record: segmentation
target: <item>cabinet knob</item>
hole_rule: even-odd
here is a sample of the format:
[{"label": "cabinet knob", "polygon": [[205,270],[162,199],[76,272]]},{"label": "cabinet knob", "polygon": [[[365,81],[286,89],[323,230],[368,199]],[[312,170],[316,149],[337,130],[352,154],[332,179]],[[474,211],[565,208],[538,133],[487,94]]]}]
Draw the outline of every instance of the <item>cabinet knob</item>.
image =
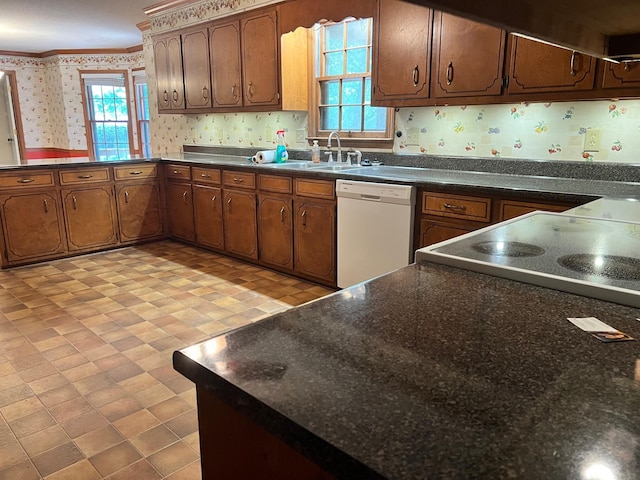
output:
[{"label": "cabinet knob", "polygon": [[169,96],[167,90],[164,90],[163,95],[163,99],[164,103],[167,103],[169,100]]},{"label": "cabinet knob", "polygon": [[209,92],[207,87],[205,85],[202,90],[203,99],[208,100],[209,96]]},{"label": "cabinet knob", "polygon": [[174,89],[173,92],[173,96],[172,94],[174,102],[177,102],[179,97],[178,94],[177,90]]}]

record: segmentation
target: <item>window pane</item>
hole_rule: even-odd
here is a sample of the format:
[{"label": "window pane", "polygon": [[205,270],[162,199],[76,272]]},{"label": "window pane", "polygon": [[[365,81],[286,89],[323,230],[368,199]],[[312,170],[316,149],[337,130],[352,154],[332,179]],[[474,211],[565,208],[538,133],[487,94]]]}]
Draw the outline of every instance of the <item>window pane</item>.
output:
[{"label": "window pane", "polygon": [[367,19],[361,19],[363,20],[352,21],[347,23],[347,47],[351,47],[364,46],[368,45],[368,23],[369,23]]},{"label": "window pane", "polygon": [[118,124],[116,128],[116,142],[120,145],[128,146],[129,139],[128,138],[128,129],[126,124]]},{"label": "window pane", "polygon": [[362,127],[362,106],[345,106],[342,110],[342,121],[341,130],[361,131]]},{"label": "window pane", "polygon": [[325,54],[325,75],[328,76],[338,75],[342,75],[344,71],[344,57],[343,50],[339,52],[329,53]]},{"label": "window pane", "polygon": [[347,73],[367,73],[367,48],[357,48],[359,49],[348,50],[346,51],[347,59]]},{"label": "window pane", "polygon": [[365,117],[364,122],[364,131],[386,131],[386,108],[380,107],[372,107],[368,105],[364,107],[364,113]]},{"label": "window pane", "polygon": [[105,141],[103,124],[101,123],[94,123],[94,125],[93,134],[95,143],[101,143]]},{"label": "window pane", "polygon": [[320,107],[320,124],[322,130],[338,130],[339,126],[339,107]]},{"label": "window pane", "polygon": [[324,105],[339,105],[339,97],[340,81],[327,81],[321,83],[321,98],[320,103]]},{"label": "window pane", "polygon": [[342,104],[362,104],[362,79],[353,79],[351,80],[344,80],[342,88]]},{"label": "window pane", "polygon": [[364,93],[364,103],[366,104],[370,104],[371,100],[371,81],[370,77],[366,77],[368,78],[365,78]]},{"label": "window pane", "polygon": [[343,48],[343,37],[344,37],[342,24],[336,24],[325,28],[325,51],[334,50],[339,50]]}]

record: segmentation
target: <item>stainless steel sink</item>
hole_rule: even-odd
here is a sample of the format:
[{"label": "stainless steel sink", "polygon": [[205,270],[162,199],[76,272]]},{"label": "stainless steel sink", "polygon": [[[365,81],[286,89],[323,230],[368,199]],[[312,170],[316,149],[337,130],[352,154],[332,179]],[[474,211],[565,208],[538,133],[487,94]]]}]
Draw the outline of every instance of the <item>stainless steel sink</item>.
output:
[{"label": "stainless steel sink", "polygon": [[274,163],[256,164],[254,165],[266,168],[281,169],[302,169],[313,168],[312,165],[316,165],[309,161],[289,161],[284,163]]},{"label": "stainless steel sink", "polygon": [[357,165],[352,165],[340,163],[332,163],[334,164],[323,163],[317,164],[317,163],[310,167],[315,170],[328,171],[334,171],[355,170],[359,170],[362,168]]}]

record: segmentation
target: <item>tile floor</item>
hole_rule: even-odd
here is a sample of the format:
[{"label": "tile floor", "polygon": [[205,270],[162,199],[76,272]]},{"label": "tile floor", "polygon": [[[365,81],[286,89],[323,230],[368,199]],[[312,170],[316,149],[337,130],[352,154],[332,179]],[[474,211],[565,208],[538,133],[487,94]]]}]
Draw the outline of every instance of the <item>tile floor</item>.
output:
[{"label": "tile floor", "polygon": [[24,267],[0,272],[0,480],[6,480],[181,479],[196,480],[200,478],[195,388],[193,384],[172,369],[171,352],[217,334],[332,292],[325,288],[178,243],[167,241]]}]

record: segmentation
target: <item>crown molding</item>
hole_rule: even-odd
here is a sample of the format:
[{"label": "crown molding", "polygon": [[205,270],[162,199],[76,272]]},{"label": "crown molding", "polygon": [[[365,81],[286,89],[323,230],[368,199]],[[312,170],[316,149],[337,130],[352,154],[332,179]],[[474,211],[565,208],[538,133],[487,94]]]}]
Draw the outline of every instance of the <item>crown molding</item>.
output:
[{"label": "crown molding", "polygon": [[162,2],[157,3],[145,8],[143,11],[148,16],[155,16],[177,8],[181,8],[194,3],[200,0],[167,0]]}]

